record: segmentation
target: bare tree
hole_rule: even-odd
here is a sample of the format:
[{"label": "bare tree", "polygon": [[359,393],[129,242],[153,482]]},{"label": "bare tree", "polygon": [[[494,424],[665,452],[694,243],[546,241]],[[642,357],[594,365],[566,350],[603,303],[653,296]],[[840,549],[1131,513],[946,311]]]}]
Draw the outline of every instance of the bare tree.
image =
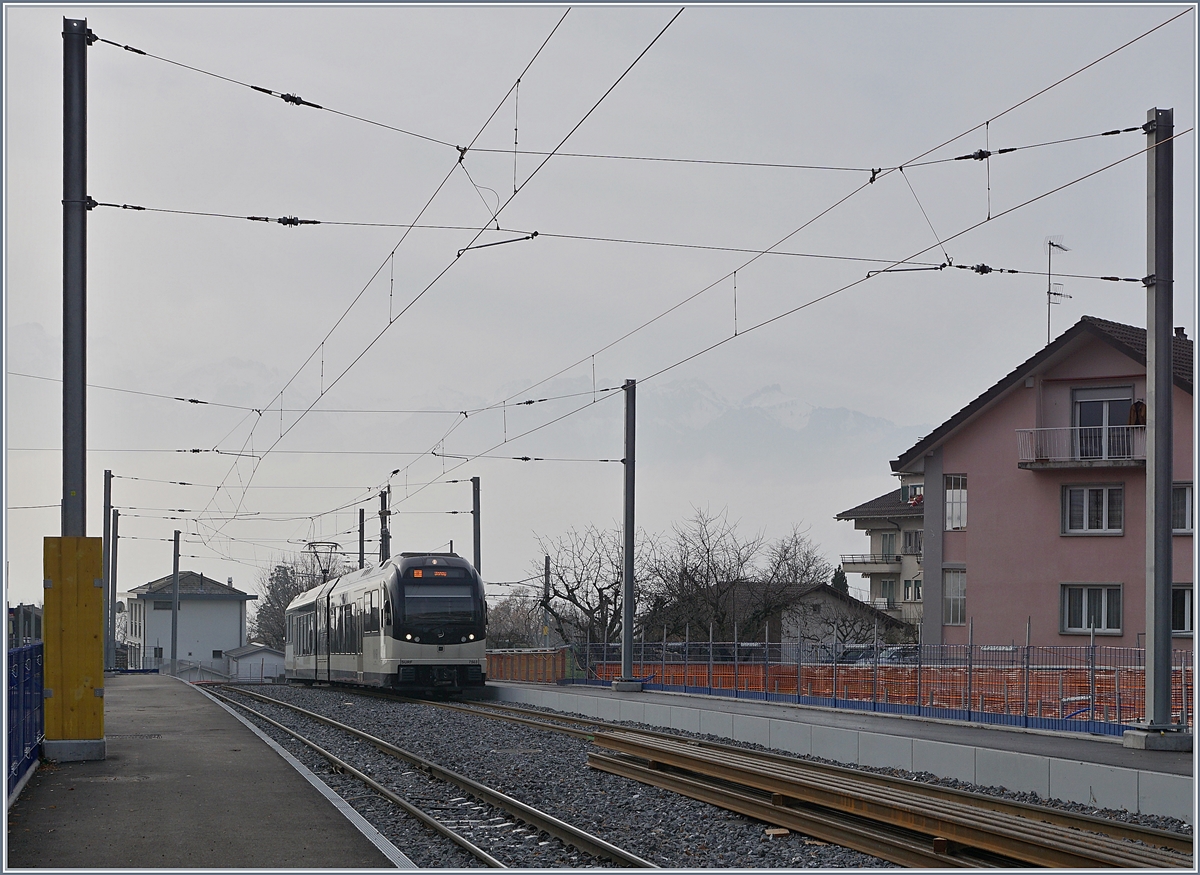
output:
[{"label": "bare tree", "polygon": [[761,566],[754,585],[746,588],[747,598],[739,611],[749,633],[757,635],[768,622],[780,630],[784,614],[795,605],[804,592],[823,583],[829,578],[832,567],[816,546],[795,524],[788,536],[766,544]]},{"label": "bare tree", "polygon": [[[619,641],[622,607],[623,551],[622,534],[619,528],[601,530],[591,524],[581,530],[573,529],[556,538],[536,537],[540,553],[551,556],[550,577],[550,596],[547,608],[553,629],[562,640],[574,643]],[[642,573],[652,564],[654,541],[641,529],[635,535],[635,583],[640,589]],[[530,564],[533,575],[540,579],[545,568],[541,559]]]},{"label": "bare tree", "polygon": [[696,630],[711,627],[717,640],[730,640],[738,617],[738,604],[745,599],[757,575],[755,564],[763,548],[763,537],[759,535],[746,539],[739,537],[735,525],[728,522],[726,510],[717,515],[696,507],[693,517],[681,524],[673,524],[671,535],[665,538],[658,552],[650,583],[649,606],[642,616],[642,628],[661,629],[665,625],[668,636],[682,636],[686,627]]},{"label": "bare tree", "polygon": [[[312,554],[282,555],[270,570],[261,571],[255,585],[261,597],[257,602],[250,630],[252,637],[282,651],[285,642],[286,624],[285,616],[286,608],[297,595],[321,583],[322,572]],[[334,555],[329,573],[330,579],[344,573],[349,569],[343,557]]]},{"label": "bare tree", "polygon": [[488,648],[501,649],[535,647],[542,643],[542,610],[540,597],[528,589],[508,594],[488,609]]},{"label": "bare tree", "polygon": [[741,639],[760,638],[768,624],[779,630],[783,616],[805,591],[827,580],[832,568],[815,545],[797,525],[784,538],[768,542],[761,533],[746,538],[738,533],[736,523],[729,523],[726,510],[717,515],[697,508],[690,519],[673,527],[671,536],[664,537],[652,577],[649,604],[641,617],[641,624],[647,631],[666,629],[667,637],[682,637],[685,633],[705,635],[710,625],[716,640],[731,640],[736,632]]}]

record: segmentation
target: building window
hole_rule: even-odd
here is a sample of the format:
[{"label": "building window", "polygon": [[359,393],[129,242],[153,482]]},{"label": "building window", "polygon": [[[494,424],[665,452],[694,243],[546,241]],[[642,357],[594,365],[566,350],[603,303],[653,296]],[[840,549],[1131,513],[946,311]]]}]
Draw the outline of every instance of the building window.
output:
[{"label": "building window", "polygon": [[1123,486],[1074,487],[1065,486],[1062,493],[1063,517],[1063,534],[1121,534],[1123,530]]},{"label": "building window", "polygon": [[214,660],[221,659],[224,651],[215,648],[212,652],[212,657]]},{"label": "building window", "polygon": [[166,601],[158,600],[153,602],[153,610],[172,610],[173,601]]},{"label": "building window", "polygon": [[894,561],[897,556],[896,545],[896,532],[886,532],[880,534],[880,552],[885,562]]},{"label": "building window", "polygon": [[946,475],[945,480],[945,531],[965,530],[967,521],[967,475]]},{"label": "building window", "polygon": [[943,574],[943,625],[966,625],[965,603],[966,599],[966,569],[944,569]]},{"label": "building window", "polygon": [[1178,483],[1173,485],[1172,494],[1172,530],[1177,533],[1191,533],[1193,529],[1193,483]]},{"label": "building window", "polygon": [[923,500],[923,484],[910,484],[901,488],[901,500],[913,506],[919,505]]},{"label": "building window", "polygon": [[1081,585],[1064,585],[1062,589],[1062,627],[1064,632],[1087,632],[1093,629],[1098,632],[1121,632],[1121,586]]},{"label": "building window", "polygon": [[896,579],[888,578],[880,580],[880,598],[885,599],[889,606],[896,601],[896,595],[897,583]]},{"label": "building window", "polygon": [[1189,585],[1172,588],[1172,632],[1179,635],[1190,635],[1193,631],[1193,588]]},{"label": "building window", "polygon": [[160,659],[163,658],[163,647],[154,647],[153,652],[154,658]]},{"label": "building window", "polygon": [[904,601],[909,602],[917,602],[921,601],[921,579],[904,580]]},{"label": "building window", "polygon": [[923,552],[923,530],[910,530],[903,533],[903,554],[921,556]]},{"label": "building window", "polygon": [[1132,386],[1074,390],[1075,410],[1075,421],[1077,429],[1077,459],[1100,459],[1131,458],[1133,454],[1133,429],[1139,427],[1131,424],[1136,417],[1131,416],[1132,404]]}]

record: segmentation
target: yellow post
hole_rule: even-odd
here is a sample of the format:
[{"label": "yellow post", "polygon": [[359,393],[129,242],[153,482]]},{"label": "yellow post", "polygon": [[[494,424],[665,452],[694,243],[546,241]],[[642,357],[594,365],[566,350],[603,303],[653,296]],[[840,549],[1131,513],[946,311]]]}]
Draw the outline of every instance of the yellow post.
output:
[{"label": "yellow post", "polygon": [[44,605],[43,609],[45,738],[44,753],[48,759],[63,761],[101,760],[105,758],[103,646],[104,642],[103,603],[102,539],[81,537],[46,537],[44,541]]}]

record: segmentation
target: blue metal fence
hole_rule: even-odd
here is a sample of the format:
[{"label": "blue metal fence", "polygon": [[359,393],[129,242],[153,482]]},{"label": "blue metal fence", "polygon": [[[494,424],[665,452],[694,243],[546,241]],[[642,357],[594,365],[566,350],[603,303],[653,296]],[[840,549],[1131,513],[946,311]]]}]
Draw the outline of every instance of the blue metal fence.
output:
[{"label": "blue metal fence", "polygon": [[24,776],[39,760],[44,734],[43,683],[43,642],[33,643],[8,650],[8,766],[7,795],[11,795]]}]

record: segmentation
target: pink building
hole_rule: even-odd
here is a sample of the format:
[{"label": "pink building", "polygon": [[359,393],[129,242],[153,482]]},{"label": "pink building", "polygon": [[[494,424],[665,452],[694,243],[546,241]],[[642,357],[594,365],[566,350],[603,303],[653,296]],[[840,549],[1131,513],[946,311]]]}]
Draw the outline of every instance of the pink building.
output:
[{"label": "pink building", "polygon": [[[891,463],[902,490],[838,515],[882,538],[889,520],[863,515],[884,504],[909,511],[890,520],[898,539],[917,525],[911,511],[923,509],[918,595],[922,611],[905,610],[905,619],[919,619],[923,643],[966,644],[971,626],[976,644],[1024,644],[1028,625],[1033,645],[1086,644],[1093,628],[1099,644],[1135,647],[1144,645],[1146,553],[1145,329],[1085,316],[1074,327],[1022,364]],[[1193,344],[1178,328],[1174,340],[1173,433],[1173,649],[1191,649],[1193,622],[1192,573],[1193,541]],[[891,570],[850,565],[845,569],[871,573],[873,598],[880,598],[875,585],[893,579]],[[901,551],[895,554],[895,578],[901,578]],[[905,594],[890,583],[888,596]],[[910,505],[914,492],[924,496]]]}]

